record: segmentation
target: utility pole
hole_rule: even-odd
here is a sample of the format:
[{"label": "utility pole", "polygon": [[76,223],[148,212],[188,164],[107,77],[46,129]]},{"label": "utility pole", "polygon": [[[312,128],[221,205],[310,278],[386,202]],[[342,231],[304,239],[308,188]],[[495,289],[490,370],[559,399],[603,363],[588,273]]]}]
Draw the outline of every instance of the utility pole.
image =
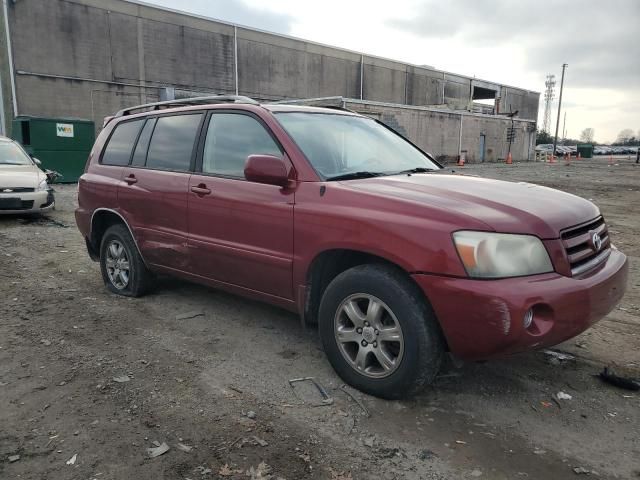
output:
[{"label": "utility pole", "polygon": [[555,157],[556,151],[557,142],[560,116],[561,112],[561,108],[563,89],[564,78],[565,74],[565,70],[568,64],[564,63],[562,66],[562,72],[560,89],[559,98],[558,111],[557,118],[556,127],[553,146],[553,151],[552,156],[553,154]]},{"label": "utility pole", "polygon": [[564,145],[566,141],[566,117],[567,115],[566,110],[564,114],[563,129],[562,141],[563,145]]}]

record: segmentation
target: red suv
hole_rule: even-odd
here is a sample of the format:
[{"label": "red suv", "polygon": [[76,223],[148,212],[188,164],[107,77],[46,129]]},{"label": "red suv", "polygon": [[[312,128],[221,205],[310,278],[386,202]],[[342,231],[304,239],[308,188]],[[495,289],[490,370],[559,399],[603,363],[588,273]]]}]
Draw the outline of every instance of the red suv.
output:
[{"label": "red suv", "polygon": [[577,335],[608,313],[624,295],[628,271],[627,258],[612,245],[604,220],[595,204],[576,196],[532,184],[507,182],[441,172],[442,167],[429,155],[377,120],[343,110],[281,105],[262,105],[245,97],[209,97],[145,105],[124,110],[109,119],[97,139],[80,182],[76,220],[92,258],[100,261],[103,279],[109,291],[136,297],[147,291],[155,274],[169,274],[274,304],[300,314],[304,324],[317,324],[329,361],[345,382],[374,395],[392,399],[408,395],[434,379],[447,350],[462,359],[476,360],[553,345]]}]

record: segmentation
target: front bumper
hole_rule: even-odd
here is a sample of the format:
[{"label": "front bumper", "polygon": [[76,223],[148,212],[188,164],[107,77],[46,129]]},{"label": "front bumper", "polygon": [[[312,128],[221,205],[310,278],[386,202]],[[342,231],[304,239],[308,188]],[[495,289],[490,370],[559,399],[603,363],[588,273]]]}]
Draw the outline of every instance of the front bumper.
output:
[{"label": "front bumper", "polygon": [[[626,289],[628,270],[627,256],[613,249],[608,259],[589,275],[578,278],[565,277],[556,273],[525,277],[496,280],[479,280],[418,274],[412,276],[425,293],[432,305],[452,353],[463,359],[477,360],[555,345],[579,334],[609,313],[621,299]],[[531,308],[534,312],[533,324],[526,330],[523,320],[526,311]]]},{"label": "front bumper", "polygon": [[18,198],[22,201],[23,207],[18,209],[4,208],[0,207],[0,215],[5,214],[20,214],[43,213],[52,210],[55,205],[54,195],[52,190],[47,190],[45,191],[6,193],[0,193],[0,199],[5,199],[9,198],[13,199]]}]

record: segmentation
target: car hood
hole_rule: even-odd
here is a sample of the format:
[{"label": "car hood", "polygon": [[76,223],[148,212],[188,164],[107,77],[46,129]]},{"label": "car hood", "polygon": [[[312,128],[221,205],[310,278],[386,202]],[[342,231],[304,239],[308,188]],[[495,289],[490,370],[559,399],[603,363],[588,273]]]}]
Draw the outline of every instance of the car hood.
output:
[{"label": "car hood", "polygon": [[45,174],[39,168],[34,165],[8,165],[0,164],[0,189],[17,187],[24,188],[36,188],[41,181],[46,178]]},{"label": "car hood", "polygon": [[477,228],[478,222],[486,225],[486,229],[507,233],[533,234],[543,239],[558,238],[561,230],[593,219],[601,213],[593,203],[574,195],[550,188],[523,182],[517,183],[458,174],[445,174],[431,173],[377,177],[369,179],[341,182],[344,187],[377,195],[390,197],[455,215],[468,218],[470,226],[460,225],[458,229]]}]

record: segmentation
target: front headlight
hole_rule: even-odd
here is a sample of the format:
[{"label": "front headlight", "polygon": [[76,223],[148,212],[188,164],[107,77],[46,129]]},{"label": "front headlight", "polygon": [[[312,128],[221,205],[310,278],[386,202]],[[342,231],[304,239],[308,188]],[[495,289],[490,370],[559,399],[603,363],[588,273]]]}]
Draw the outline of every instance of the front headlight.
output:
[{"label": "front headlight", "polygon": [[468,275],[477,278],[499,278],[521,276],[552,272],[553,268],[548,253],[539,238],[529,235],[506,234],[474,231],[458,231],[453,234],[454,243]]},{"label": "front headlight", "polygon": [[45,179],[41,181],[38,186],[38,191],[47,191],[49,188],[49,186],[46,179]]}]

